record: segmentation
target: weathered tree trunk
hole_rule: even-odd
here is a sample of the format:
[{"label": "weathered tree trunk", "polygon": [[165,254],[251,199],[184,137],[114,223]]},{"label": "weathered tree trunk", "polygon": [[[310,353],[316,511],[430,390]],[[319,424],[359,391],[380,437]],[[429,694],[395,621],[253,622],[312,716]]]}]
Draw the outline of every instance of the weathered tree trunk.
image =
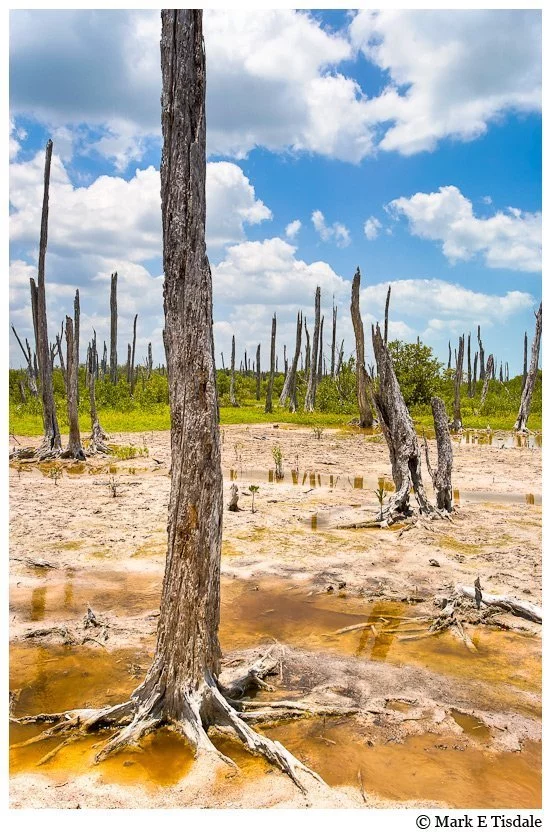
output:
[{"label": "weathered tree trunk", "polygon": [[341,345],[339,351],[337,364],[336,371],[336,376],[338,376],[339,375],[341,371],[343,358],[344,354],[344,338],[341,342]]},{"label": "weathered tree trunk", "polygon": [[147,377],[150,378],[153,370],[152,342],[148,342],[148,370]]},{"label": "weathered tree trunk", "polygon": [[310,369],[311,357],[311,353],[310,336],[307,325],[306,317],[304,317],[304,327],[306,339],[305,360],[305,364],[304,371],[307,379],[308,378]]},{"label": "weathered tree trunk", "polygon": [[503,375],[503,362],[500,362],[499,379],[500,383],[503,383],[504,378]]},{"label": "weathered tree trunk", "polygon": [[136,340],[137,323],[138,315],[136,314],[134,318],[133,327],[133,336],[131,358],[130,381],[130,393],[133,397],[134,391],[136,378],[135,377],[135,362]]},{"label": "weathered tree trunk", "polygon": [[[351,314],[354,330],[356,346],[356,386],[359,411],[359,425],[364,428],[373,426],[373,412],[369,401],[366,381],[365,360],[364,332],[359,303],[359,294],[361,277],[359,268],[357,268],[352,284],[351,301]],[[387,293],[387,302],[391,294]],[[388,313],[388,309],[385,310],[385,318]]]},{"label": "weathered tree trunk", "polygon": [[468,397],[471,398],[474,396],[473,382],[472,375],[471,352],[471,335],[470,331],[468,335],[467,348],[467,375],[468,393]]},{"label": "weathered tree trunk", "polygon": [[527,423],[530,413],[532,397],[537,378],[542,327],[542,304],[541,301],[536,317],[536,327],[532,346],[530,366],[522,392],[521,401],[517,418],[514,428],[515,431],[523,432],[527,432]]},{"label": "weathered tree trunk", "polygon": [[110,309],[110,378],[112,383],[116,385],[118,378],[117,336],[117,272],[113,272],[111,276]]},{"label": "weathered tree trunk", "polygon": [[[388,342],[388,328],[389,306],[391,294],[391,285],[389,285],[387,292],[386,300],[385,305],[384,328],[384,343],[387,344]],[[359,310],[359,303],[358,308]],[[363,331],[363,324],[362,329]]]},{"label": "weathered tree trunk", "polygon": [[302,314],[300,311],[297,315],[297,326],[296,333],[295,350],[292,362],[287,373],[281,395],[279,401],[280,406],[284,407],[288,399],[290,399],[290,408],[291,412],[296,412],[296,376],[301,346],[302,324]]},{"label": "weathered tree trunk", "polygon": [[453,417],[452,430],[457,431],[462,430],[461,405],[461,400],[460,391],[463,378],[464,339],[464,334],[459,339],[459,345],[456,358],[456,368],[454,382],[454,398]]},{"label": "weathered tree trunk", "polygon": [[266,394],[265,413],[271,413],[273,408],[272,405],[272,399],[276,354],[276,317],[275,313],[272,320],[271,337],[270,362],[270,369]]},{"label": "weathered tree trunk", "polygon": [[[78,382],[78,374],[80,363],[80,303],[79,290],[77,289],[75,293],[74,306],[74,351],[77,370],[77,380]],[[77,382],[77,406],[80,403],[80,390]],[[60,356],[60,364],[62,364],[62,360]]]},{"label": "weathered tree trunk", "polygon": [[129,387],[130,386],[131,378],[131,356],[132,348],[129,342],[127,345],[127,350],[126,373],[126,381]]},{"label": "weathered tree trunk", "polygon": [[[492,353],[488,357],[484,375],[484,381],[481,395],[480,406],[481,410],[484,405],[488,390],[489,382],[493,375],[494,359]],[[482,371],[482,364],[481,366],[481,373]]]},{"label": "weathered tree trunk", "polygon": [[321,290],[318,285],[315,295],[315,320],[311,354],[309,361],[309,367],[307,389],[305,398],[304,409],[307,412],[313,412],[315,407],[318,365],[318,356],[320,324]]},{"label": "weathered tree trunk", "polygon": [[332,321],[332,331],[331,354],[331,377],[334,378],[335,376],[336,364],[336,335],[337,313],[337,307],[336,307],[333,298]]},{"label": "weathered tree trunk", "polygon": [[323,334],[324,320],[324,316],[322,316],[320,326],[319,348],[318,351],[318,362],[317,383],[321,382],[323,375]]},{"label": "weathered tree trunk", "polygon": [[34,397],[38,396],[38,391],[36,381],[33,364],[31,349],[27,339],[26,342],[26,349],[23,345],[13,325],[11,325],[12,330],[24,356],[27,364],[27,374],[30,393]]},{"label": "weathered tree trunk", "polygon": [[67,391],[67,375],[62,345],[63,331],[64,325],[62,321],[61,334],[56,334],[57,353],[58,355],[64,384],[65,392]]},{"label": "weathered tree trunk", "polygon": [[363,376],[371,387],[373,401],[379,418],[379,422],[389,450],[393,478],[396,488],[396,492],[383,512],[384,523],[391,524],[400,517],[412,514],[409,503],[410,489],[413,488],[421,514],[433,516],[435,512],[426,495],[422,479],[420,453],[416,433],[397,380],[390,354],[378,325],[372,329],[373,348],[378,370],[378,383],[377,388],[362,366]]},{"label": "weathered tree trunk", "polygon": [[230,388],[229,393],[230,405],[234,407],[239,407],[236,397],[235,392],[235,337],[233,334],[232,336],[231,362],[230,377]]},{"label": "weathered tree trunk", "polygon": [[49,343],[48,339],[45,285],[45,261],[47,245],[50,171],[53,145],[50,139],[46,146],[46,154],[44,178],[44,188],[39,250],[37,283],[35,296],[37,351],[40,376],[44,426],[45,435],[41,447],[37,450],[38,457],[59,456],[62,447],[53,390],[52,368],[49,359]]},{"label": "weathered tree trunk", "polygon": [[261,396],[261,375],[260,358],[261,344],[258,343],[256,353],[256,400],[259,401]]},{"label": "weathered tree trunk", "polygon": [[448,418],[444,402],[439,397],[432,397],[431,402],[437,447],[438,464],[436,472],[432,472],[428,452],[428,446],[425,441],[427,467],[435,490],[438,510],[453,512],[452,468],[453,464],[453,450],[448,425]]},{"label": "weathered tree trunk", "polygon": [[21,401],[22,404],[25,404],[27,400],[27,397],[25,392],[25,388],[23,380],[20,377],[18,382],[19,386]]},{"label": "weathered tree trunk", "polygon": [[478,352],[479,351],[475,352],[473,368],[473,385],[472,383],[473,391],[473,397],[476,391],[477,376],[478,364]]},{"label": "weathered tree trunk", "polygon": [[451,343],[449,340],[448,345],[449,349],[448,362],[447,369],[450,370],[452,365],[452,356]]},{"label": "weathered tree trunk", "polygon": [[480,376],[480,380],[483,381],[485,380],[485,372],[486,374],[485,365],[485,357],[484,350],[482,342],[481,337],[480,325],[478,325],[477,334],[477,338],[479,346],[479,358]]},{"label": "weathered tree trunk", "polygon": [[102,375],[102,379],[103,377],[104,379],[107,374],[107,345],[105,341],[104,340],[103,347],[103,353],[101,365]]},{"label": "weathered tree trunk", "polygon": [[527,333],[525,330],[524,339],[524,347],[523,370],[523,375],[522,390],[525,387],[528,370],[528,338]]},{"label": "weathered tree trunk", "polygon": [[63,458],[85,459],[80,436],[78,413],[78,363],[76,359],[76,347],[72,317],[66,316],[65,327],[67,354],[67,399],[69,430],[69,439],[67,449],[62,453]]}]

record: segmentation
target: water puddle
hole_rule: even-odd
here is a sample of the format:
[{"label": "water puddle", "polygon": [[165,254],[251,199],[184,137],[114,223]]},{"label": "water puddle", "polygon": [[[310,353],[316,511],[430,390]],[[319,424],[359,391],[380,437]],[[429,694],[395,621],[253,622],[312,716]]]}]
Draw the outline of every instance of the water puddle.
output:
[{"label": "water puddle", "polygon": [[542,448],[542,433],[537,433],[524,435],[515,433],[505,434],[501,433],[494,433],[490,431],[465,430],[460,434],[456,435],[452,435],[452,440],[460,445],[487,445],[499,448]]},{"label": "water puddle", "polygon": [[457,724],[461,727],[465,734],[482,742],[488,741],[491,737],[491,732],[489,728],[483,721],[472,715],[452,708],[451,715]]}]

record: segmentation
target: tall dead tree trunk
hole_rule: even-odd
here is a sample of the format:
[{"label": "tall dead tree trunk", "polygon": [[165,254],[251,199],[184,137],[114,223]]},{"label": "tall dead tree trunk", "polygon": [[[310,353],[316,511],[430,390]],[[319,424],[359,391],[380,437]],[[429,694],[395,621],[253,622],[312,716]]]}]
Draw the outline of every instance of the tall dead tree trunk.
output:
[{"label": "tall dead tree trunk", "polygon": [[462,430],[461,405],[461,385],[463,378],[464,341],[464,334],[459,339],[459,344],[456,359],[456,368],[454,380],[454,396],[453,417],[452,430],[457,431]]},{"label": "tall dead tree trunk", "polygon": [[133,327],[133,334],[132,349],[131,358],[130,381],[130,393],[133,397],[134,391],[136,378],[135,377],[135,360],[136,342],[136,338],[137,324],[138,314],[136,314],[134,318]]},{"label": "tall dead tree trunk", "polygon": [[313,412],[315,407],[316,390],[317,386],[318,356],[320,325],[321,290],[318,285],[315,295],[315,320],[311,354],[309,364],[308,380],[304,406],[305,412]]},{"label": "tall dead tree trunk", "polygon": [[107,345],[105,341],[103,343],[103,352],[101,365],[102,375],[102,379],[103,377],[104,379],[107,374]]},{"label": "tall dead tree trunk", "polygon": [[452,365],[452,354],[451,343],[449,340],[448,344],[449,352],[447,369],[450,370]]},{"label": "tall dead tree trunk", "polygon": [[[80,402],[80,392],[78,384],[78,374],[80,363],[80,303],[79,290],[77,289],[75,294],[74,305],[74,352],[77,369],[77,406]],[[60,356],[60,364],[63,362]]]},{"label": "tall dead tree trunk", "polygon": [[523,371],[523,375],[522,390],[525,387],[528,370],[528,338],[527,333],[525,330],[524,339],[524,348]]},{"label": "tall dead tree trunk", "polygon": [[148,344],[147,373],[147,377],[150,378],[153,370],[152,342],[149,342]]},{"label": "tall dead tree trunk", "polygon": [[[493,375],[494,365],[494,359],[492,354],[490,354],[487,361],[484,375],[484,379],[482,391],[481,396],[480,406],[481,410],[484,405],[488,390],[489,382]],[[481,372],[482,370],[482,364],[481,366]]]},{"label": "tall dead tree trunk", "polygon": [[96,344],[96,333],[94,329],[93,335],[93,339],[90,346],[90,351],[92,362],[89,387],[90,405],[91,432],[88,449],[89,454],[102,453],[111,453],[110,449],[105,442],[108,438],[99,421],[97,410],[95,394],[95,384],[98,373],[98,356]]},{"label": "tall dead tree trunk", "polygon": [[256,400],[259,401],[261,396],[261,377],[260,358],[261,344],[258,343],[256,353]]},{"label": "tall dead tree trunk", "polygon": [[473,381],[472,385],[473,389],[473,397],[476,391],[477,376],[478,364],[478,352],[479,351],[475,352],[473,368]]},{"label": "tall dead tree trunk", "polygon": [[61,329],[61,333],[56,335],[57,352],[59,359],[64,385],[65,393],[67,390],[67,375],[64,357],[63,355],[62,340],[63,336],[64,322],[62,322]]},{"label": "tall dead tree trunk", "polygon": [[527,432],[527,423],[530,413],[532,397],[537,378],[542,327],[542,306],[541,302],[538,311],[536,314],[536,324],[534,338],[532,346],[530,366],[522,392],[521,401],[517,418],[514,428],[515,431],[523,432]]},{"label": "tall dead tree trunk", "polygon": [[452,444],[448,424],[448,418],[444,402],[439,397],[432,397],[431,402],[437,447],[438,464],[435,473],[431,468],[428,450],[428,445],[425,438],[425,448],[427,468],[435,491],[438,509],[451,513],[453,509],[453,493],[451,480],[453,464],[453,455]]},{"label": "tall dead tree trunk", "polygon": [[126,381],[129,387],[130,386],[131,380],[131,356],[132,350],[131,345],[129,342],[127,345],[127,350],[126,373]]},{"label": "tall dead tree trunk", "polygon": [[382,513],[384,523],[389,525],[401,517],[412,514],[409,502],[410,491],[412,487],[421,513],[432,517],[435,513],[426,495],[422,479],[420,452],[414,426],[403,397],[394,369],[392,360],[378,324],[372,330],[372,340],[378,375],[377,386],[368,376],[364,367],[362,371],[366,382],[370,384],[372,398],[379,418],[379,422],[389,450],[393,479],[397,490]]},{"label": "tall dead tree trunk", "polygon": [[117,310],[117,272],[113,272],[111,276],[110,307],[110,378],[112,383],[116,384],[118,380],[117,334],[117,325],[118,321]]},{"label": "tall dead tree trunk", "polygon": [[66,316],[65,327],[67,354],[67,400],[69,431],[69,437],[67,449],[62,454],[63,458],[85,459],[80,436],[78,413],[78,362],[76,358],[76,346],[73,321],[71,317]]},{"label": "tall dead tree trunk", "polygon": [[232,335],[231,361],[230,378],[230,386],[229,393],[230,405],[234,407],[239,407],[236,397],[235,392],[235,337],[236,336]]},{"label": "tall dead tree trunk", "polygon": [[[357,268],[352,284],[351,301],[351,316],[354,329],[356,348],[356,386],[359,411],[359,425],[364,428],[373,426],[373,412],[369,400],[366,381],[365,362],[364,330],[359,305],[359,296],[361,276],[359,268]],[[390,291],[387,295],[387,302],[390,296]],[[385,310],[385,318],[388,313],[388,309]]]},{"label": "tall dead tree trunk", "polygon": [[482,342],[481,337],[480,325],[478,325],[477,332],[477,338],[479,346],[479,358],[480,376],[480,380],[484,382],[486,373],[485,364],[485,357],[484,350]]},{"label": "tall dead tree trunk", "polygon": [[311,351],[310,336],[307,325],[306,317],[304,317],[304,327],[306,339],[305,360],[305,365],[304,369],[306,377],[308,378],[310,369],[311,357]]},{"label": "tall dead tree trunk", "polygon": [[472,378],[471,350],[471,334],[470,331],[468,335],[467,348],[467,374],[468,396],[470,398],[472,398],[474,394]]},{"label": "tall dead tree trunk", "polygon": [[317,383],[321,382],[323,375],[323,336],[324,320],[324,316],[322,316],[320,326],[319,348],[318,353],[318,362]]},{"label": "tall dead tree trunk", "polygon": [[499,379],[500,383],[503,383],[503,362],[500,362]]},{"label": "tall dead tree trunk", "polygon": [[273,408],[272,403],[273,386],[276,360],[276,317],[275,313],[272,320],[271,337],[270,360],[270,369],[266,394],[265,413],[271,413]]},{"label": "tall dead tree trunk", "polygon": [[391,294],[391,285],[389,285],[387,292],[386,300],[385,305],[384,328],[384,343],[387,344],[388,342],[388,328],[389,306]]},{"label": "tall dead tree trunk", "polygon": [[286,405],[287,399],[290,399],[290,408],[291,412],[296,412],[296,377],[301,345],[302,323],[302,314],[300,311],[297,315],[297,324],[295,346],[295,350],[292,362],[287,373],[281,395],[279,401],[279,405],[283,407]]},{"label": "tall dead tree trunk", "polygon": [[40,375],[44,428],[45,435],[42,444],[37,452],[39,458],[44,458],[59,455],[62,448],[53,390],[52,368],[49,359],[49,343],[48,339],[45,285],[45,265],[48,231],[49,191],[51,162],[53,143],[49,140],[46,146],[46,153],[44,177],[44,187],[41,224],[39,250],[37,283],[35,297],[36,319],[36,329],[38,364]]},{"label": "tall dead tree trunk", "polygon": [[38,395],[38,391],[34,371],[31,349],[27,339],[26,342],[26,349],[23,345],[12,323],[11,328],[25,358],[27,365],[27,372],[28,384],[31,395],[35,397]]},{"label": "tall dead tree trunk", "polygon": [[336,362],[336,335],[337,313],[337,307],[336,307],[333,298],[332,319],[332,331],[331,354],[331,377],[334,378],[335,376]]}]

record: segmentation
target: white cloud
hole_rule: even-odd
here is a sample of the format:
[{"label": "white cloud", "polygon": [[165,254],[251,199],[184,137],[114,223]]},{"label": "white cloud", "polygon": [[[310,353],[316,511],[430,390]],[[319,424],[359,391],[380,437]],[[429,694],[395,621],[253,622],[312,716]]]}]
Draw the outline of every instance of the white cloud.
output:
[{"label": "white cloud", "polygon": [[346,226],[339,222],[335,222],[330,226],[326,225],[324,214],[319,210],[315,210],[312,214],[311,218],[315,229],[320,236],[322,240],[326,242],[334,240],[337,246],[342,248],[347,246],[351,243],[350,233]]},{"label": "white cloud", "polygon": [[375,217],[371,215],[366,221],[364,225],[364,234],[368,240],[375,240],[379,234],[380,230],[382,226],[381,222]]},{"label": "white cloud", "polygon": [[541,213],[524,213],[515,208],[509,208],[506,213],[499,211],[489,218],[475,217],[472,204],[455,186],[446,186],[433,193],[417,193],[410,197],[401,197],[392,201],[389,205],[390,210],[407,218],[413,235],[443,243],[442,251],[451,262],[470,259],[476,254],[482,254],[486,265],[492,268],[505,268],[520,271],[539,271],[541,267],[541,248],[542,242]]},{"label": "white cloud", "polygon": [[386,131],[379,145],[382,150],[395,150],[406,155],[433,149],[441,138],[451,137],[466,141],[474,139],[486,131],[489,122],[510,111],[536,112],[541,110],[541,13],[537,10],[361,10],[352,21],[350,31],[351,42],[390,77],[390,82],[380,95],[369,102],[369,117],[376,122],[394,122]]},{"label": "white cloud", "polygon": [[288,224],[285,229],[285,235],[288,239],[293,240],[295,239],[302,226],[301,220],[296,219]]}]

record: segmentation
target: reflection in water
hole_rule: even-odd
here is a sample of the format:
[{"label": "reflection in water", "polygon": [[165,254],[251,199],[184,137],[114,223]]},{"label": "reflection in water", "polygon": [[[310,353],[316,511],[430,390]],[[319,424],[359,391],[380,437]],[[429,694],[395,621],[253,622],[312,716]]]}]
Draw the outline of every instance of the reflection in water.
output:
[{"label": "reflection in water", "polygon": [[526,503],[530,505],[534,505],[535,503],[535,497],[533,493],[530,493],[526,494]]},{"label": "reflection in water", "polygon": [[298,485],[298,471],[294,469],[291,472],[292,477],[292,481],[293,485]]},{"label": "reflection in water", "polygon": [[35,588],[32,592],[31,602],[30,621],[39,621],[44,619],[45,615],[45,610],[47,586]]},{"label": "reflection in water", "polygon": [[354,489],[363,489],[363,477],[354,477],[354,486],[353,484]]},{"label": "reflection in water", "polygon": [[454,505],[459,506],[460,504],[460,493],[459,489],[455,488],[453,490],[453,499]]},{"label": "reflection in water", "polygon": [[317,514],[313,514],[311,517],[311,529],[316,531],[318,522]]}]

